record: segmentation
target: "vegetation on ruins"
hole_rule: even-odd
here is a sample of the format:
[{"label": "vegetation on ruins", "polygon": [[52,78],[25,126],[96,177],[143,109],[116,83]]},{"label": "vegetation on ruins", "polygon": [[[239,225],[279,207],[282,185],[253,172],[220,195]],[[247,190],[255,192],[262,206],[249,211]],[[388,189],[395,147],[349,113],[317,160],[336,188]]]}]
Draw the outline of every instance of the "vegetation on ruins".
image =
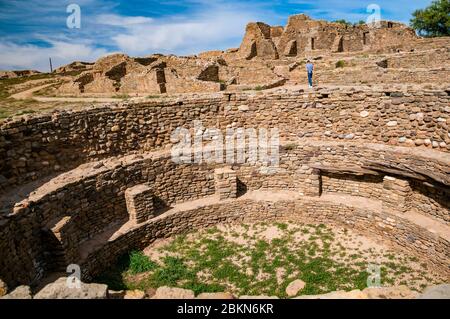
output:
[{"label": "vegetation on ruins", "polygon": [[425,36],[433,37],[444,36],[450,36],[450,0],[434,0],[431,5],[424,9],[420,9],[415,11],[411,20],[411,27],[415,29],[420,35]]},{"label": "vegetation on ruins", "polygon": [[337,61],[335,65],[337,69],[338,68],[342,68],[345,67],[345,61],[341,60],[340,60],[338,61]]},{"label": "vegetation on ruins", "polygon": [[348,21],[344,19],[339,19],[332,22],[342,24],[348,26],[353,26],[362,25],[366,23],[364,20],[359,20],[358,22],[354,23]]},{"label": "vegetation on ruins", "polygon": [[296,224],[290,223],[267,223],[220,226],[207,229],[194,234],[180,235],[171,240],[147,249],[146,253],[134,251],[120,259],[116,266],[95,280],[109,284],[110,289],[137,289],[146,290],[163,286],[179,287],[193,290],[197,294],[204,292],[228,292],[239,295],[274,295],[286,298],[286,287],[297,278],[307,283],[300,295],[320,294],[337,290],[366,289],[368,275],[367,268],[369,263],[381,262],[381,277],[383,286],[405,284],[418,291],[431,281],[439,282],[431,273],[425,274],[426,266],[420,265],[417,258],[399,254],[366,242],[346,229],[335,230],[324,225]]}]

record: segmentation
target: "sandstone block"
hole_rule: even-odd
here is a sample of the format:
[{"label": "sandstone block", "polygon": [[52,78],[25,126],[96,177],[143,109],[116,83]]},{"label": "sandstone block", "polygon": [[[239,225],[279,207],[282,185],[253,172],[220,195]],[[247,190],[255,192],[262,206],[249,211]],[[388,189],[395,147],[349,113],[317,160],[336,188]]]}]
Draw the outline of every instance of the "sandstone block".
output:
[{"label": "sandstone block", "polygon": [[34,299],[106,299],[108,295],[107,294],[108,292],[107,285],[101,284],[91,284],[81,283],[80,288],[75,287],[70,289],[67,284],[67,277],[62,277],[52,283],[47,285],[34,296]]},{"label": "sandstone block", "polygon": [[155,295],[151,298],[154,299],[194,299],[195,296],[193,291],[191,290],[179,288],[173,288],[165,286],[157,289]]},{"label": "sandstone block", "polygon": [[141,184],[136,186],[129,188],[125,191],[125,197],[127,209],[130,217],[130,220],[139,223],[145,222],[153,217],[155,213],[154,208],[153,191],[147,184]]}]

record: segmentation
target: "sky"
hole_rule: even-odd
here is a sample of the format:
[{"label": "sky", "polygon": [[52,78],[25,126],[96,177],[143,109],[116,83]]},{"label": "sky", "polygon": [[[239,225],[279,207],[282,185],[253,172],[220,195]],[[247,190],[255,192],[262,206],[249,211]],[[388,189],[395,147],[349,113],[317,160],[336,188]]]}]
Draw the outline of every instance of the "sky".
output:
[{"label": "sky", "polygon": [[[122,52],[132,56],[146,56],[154,53],[188,55],[210,50],[224,50],[228,48],[238,47],[245,32],[247,22],[260,21],[273,25],[285,25],[289,15],[304,13],[315,19],[333,20],[344,19],[353,22],[367,19],[372,12],[367,12],[367,8],[371,3],[380,6],[382,19],[408,23],[412,13],[417,9],[427,7],[432,0],[310,0],[281,0],[269,1],[247,0],[189,0],[185,1],[169,0],[161,1],[143,0],[0,0],[0,70],[34,69],[41,71],[49,71],[49,56],[55,67],[75,61],[94,61],[100,57],[111,53]],[[77,19],[77,10],[73,11],[73,3],[79,10],[79,19]]]}]

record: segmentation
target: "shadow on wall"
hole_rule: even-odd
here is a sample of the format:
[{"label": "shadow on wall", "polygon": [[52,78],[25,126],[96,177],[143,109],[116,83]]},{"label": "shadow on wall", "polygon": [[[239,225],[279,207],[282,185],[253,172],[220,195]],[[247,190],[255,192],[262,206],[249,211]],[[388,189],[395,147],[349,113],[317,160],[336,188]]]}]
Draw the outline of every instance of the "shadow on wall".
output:
[{"label": "shadow on wall", "polygon": [[154,207],[156,214],[154,215],[161,215],[174,207],[171,206],[164,200],[160,197],[155,195],[153,195],[153,201]]},{"label": "shadow on wall", "polygon": [[242,182],[239,178],[236,179],[237,183],[237,197],[243,196],[248,190],[248,189],[247,185]]}]

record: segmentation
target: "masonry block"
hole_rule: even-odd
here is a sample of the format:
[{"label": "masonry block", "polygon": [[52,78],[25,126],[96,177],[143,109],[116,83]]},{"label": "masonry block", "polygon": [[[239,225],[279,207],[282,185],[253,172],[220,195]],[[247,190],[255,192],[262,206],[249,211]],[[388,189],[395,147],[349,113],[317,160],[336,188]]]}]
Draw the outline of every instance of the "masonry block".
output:
[{"label": "masonry block", "polygon": [[382,201],[383,209],[391,210],[395,210],[405,212],[410,209],[410,202],[409,198],[412,190],[408,181],[396,178],[389,176],[385,176],[383,180],[383,186]]},{"label": "masonry block", "polygon": [[320,196],[322,192],[321,171],[317,169],[312,169],[309,173],[308,171],[308,176],[305,180],[305,187],[304,194],[307,196],[318,197]]},{"label": "masonry block", "polygon": [[126,204],[129,215],[130,221],[134,221],[136,223],[142,223],[150,219],[155,216],[153,193],[152,189],[148,185],[144,184],[142,184],[129,188],[125,192],[125,196]]},{"label": "masonry block", "polygon": [[216,192],[219,196],[220,200],[231,198],[237,198],[237,179],[236,172],[229,168],[221,168],[215,170],[215,186]]}]

